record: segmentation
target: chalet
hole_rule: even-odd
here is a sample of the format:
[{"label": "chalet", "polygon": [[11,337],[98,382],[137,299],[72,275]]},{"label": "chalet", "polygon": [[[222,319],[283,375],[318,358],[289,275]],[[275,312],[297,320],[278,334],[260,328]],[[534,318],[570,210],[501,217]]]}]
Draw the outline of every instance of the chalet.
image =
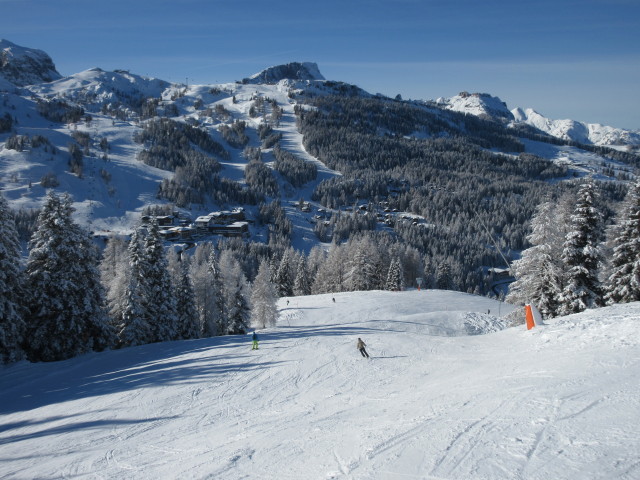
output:
[{"label": "chalet", "polygon": [[154,221],[156,222],[158,226],[168,226],[173,224],[174,217],[171,215],[145,215],[141,217],[142,224],[147,224]]},{"label": "chalet", "polygon": [[510,269],[508,268],[490,268],[486,271],[495,279],[500,279],[509,278],[511,274],[510,273]]},{"label": "chalet", "polygon": [[163,229],[159,231],[161,237],[166,240],[171,241],[187,240],[191,240],[196,232],[196,229],[192,227],[185,227],[182,226],[178,227],[174,227],[166,229]]},{"label": "chalet", "polygon": [[209,227],[208,231],[212,234],[217,234],[222,235],[226,237],[241,237],[247,235],[249,231],[248,228],[248,222],[241,221],[237,221],[229,224],[215,224]]},{"label": "chalet", "polygon": [[194,223],[198,229],[207,229],[216,223],[210,213],[209,215],[201,216],[197,217]]},{"label": "chalet", "polygon": [[245,219],[244,209],[240,208],[231,211],[224,211],[212,212],[206,215],[200,216],[196,218],[195,223],[196,227],[200,229],[208,229],[216,225],[225,225],[234,222],[246,220]]}]

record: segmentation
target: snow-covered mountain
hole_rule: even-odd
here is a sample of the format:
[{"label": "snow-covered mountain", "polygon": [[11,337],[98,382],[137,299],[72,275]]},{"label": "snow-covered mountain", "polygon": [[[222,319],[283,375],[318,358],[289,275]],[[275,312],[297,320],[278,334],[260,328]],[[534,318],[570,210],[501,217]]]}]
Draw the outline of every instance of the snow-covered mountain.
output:
[{"label": "snow-covered mountain", "polygon": [[148,98],[158,98],[170,87],[170,83],[162,80],[144,77],[124,71],[105,71],[99,68],[93,68],[76,74],[47,83],[31,86],[30,90],[45,98],[63,98],[80,104],[92,110],[100,109],[103,105],[123,104],[135,107]]},{"label": "snow-covered mountain", "polygon": [[[100,478],[141,480],[163,478],[395,480],[399,478],[565,480],[588,478],[632,480],[639,476],[640,422],[640,304],[618,305],[555,319],[528,332],[523,325],[502,330],[513,307],[483,297],[447,291],[413,291],[401,292],[354,292],[325,295],[280,299],[278,326],[259,331],[260,349],[252,352],[250,336],[231,336],[155,344],[87,355],[62,362],[16,364],[0,367],[0,478]],[[370,359],[362,358],[355,348],[358,336],[365,340]]]},{"label": "snow-covered mountain", "polygon": [[599,124],[590,124],[568,119],[560,120],[554,120],[547,118],[530,108],[524,109],[520,108],[516,108],[511,111],[515,122],[524,123],[532,126],[555,137],[584,144],[605,145],[640,145],[640,131],[627,130]]},{"label": "snow-covered mountain", "polygon": [[61,78],[61,76],[57,71],[53,62],[49,55],[40,50],[22,47],[4,39],[0,39],[0,89],[4,89],[2,82],[3,79],[17,86],[25,86],[45,82],[49,82]]},{"label": "snow-covered mountain", "polygon": [[[388,137],[442,138],[467,134],[460,118],[451,119],[450,109],[497,120],[497,129],[513,122],[513,115],[499,98],[486,94],[460,94],[452,99],[426,103],[400,102],[381,96],[374,96],[355,86],[325,78],[315,63],[293,63],[268,68],[243,81],[212,85],[182,85],[145,77],[121,70],[110,71],[94,68],[60,79],[47,54],[4,42],[12,54],[10,65],[19,65],[20,87],[0,75],[0,118],[5,126],[0,133],[0,189],[13,208],[35,209],[41,206],[47,190],[55,183],[56,189],[72,194],[79,222],[96,232],[130,233],[146,206],[171,203],[158,195],[160,183],[174,179],[175,173],[141,162],[137,154],[149,146],[137,141],[152,118],[163,117],[179,124],[192,126],[223,147],[226,153],[218,158],[220,178],[246,187],[245,169],[249,163],[243,147],[261,148],[263,163],[272,170],[280,191],[279,197],[294,227],[292,242],[296,249],[307,251],[319,242],[313,231],[317,216],[330,218],[337,210],[327,211],[313,197],[314,191],[323,181],[341,177],[343,173],[329,167],[305,148],[295,108],[311,109],[306,99],[333,96],[379,102],[381,115],[391,107],[412,108],[418,119],[423,113],[435,119],[428,128],[411,118],[402,133],[391,131],[395,126],[377,128],[375,134]],[[572,169],[571,175],[595,174],[605,178],[628,175],[629,166],[578,148],[522,139],[524,151]],[[267,122],[281,148],[317,169],[317,178],[295,187],[274,169],[273,144],[265,146],[258,131]],[[241,205],[236,202],[204,203],[193,202],[181,211],[193,219],[210,212],[244,206],[249,216],[257,210],[256,205]],[[70,147],[82,141],[83,165],[81,174],[71,172],[69,166]],[[234,125],[245,125],[246,145],[231,145],[223,136]],[[265,240],[268,228],[251,225],[251,238],[259,241]],[[310,212],[303,212],[291,204],[301,199],[310,204]],[[366,114],[362,119],[354,119],[352,126],[365,125],[370,121]],[[507,151],[505,155],[517,162],[517,155]],[[391,185],[392,193],[398,194],[398,185]],[[184,139],[183,146],[189,146],[189,139]],[[15,58],[28,59],[17,64]]]},{"label": "snow-covered mountain", "polygon": [[444,108],[459,112],[470,114],[485,118],[506,122],[513,120],[513,116],[507,107],[506,103],[499,98],[486,93],[474,93],[462,92],[455,96],[450,98],[445,98],[441,97],[436,100],[436,104]]},{"label": "snow-covered mountain", "polygon": [[544,133],[563,140],[575,142],[587,145],[612,146],[629,145],[640,145],[640,131],[636,131],[597,124],[589,124],[569,119],[563,120],[554,120],[547,118],[530,108],[524,109],[519,107],[509,110],[506,103],[499,98],[486,93],[474,93],[463,92],[450,98],[438,98],[435,102],[438,106],[451,110],[468,114],[514,126],[521,124],[529,125]]},{"label": "snow-covered mountain", "polygon": [[286,64],[277,66],[273,66],[253,75],[244,81],[245,83],[262,84],[273,84],[285,79],[292,80],[325,80],[316,63],[308,62],[293,62]]}]

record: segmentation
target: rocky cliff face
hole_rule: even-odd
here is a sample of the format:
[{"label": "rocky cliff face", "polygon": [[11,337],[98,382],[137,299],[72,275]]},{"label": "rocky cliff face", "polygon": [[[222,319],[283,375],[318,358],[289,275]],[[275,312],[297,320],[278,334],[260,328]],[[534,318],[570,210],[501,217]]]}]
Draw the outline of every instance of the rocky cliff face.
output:
[{"label": "rocky cliff face", "polygon": [[6,40],[2,39],[0,42],[0,75],[7,81],[17,86],[24,86],[52,81],[61,78],[61,75],[58,73],[52,60],[44,51],[22,47],[14,44]]},{"label": "rocky cliff face", "polygon": [[270,67],[248,78],[243,80],[243,83],[260,84],[273,84],[285,79],[296,80],[325,80],[316,63],[306,62],[302,63],[296,62]]}]

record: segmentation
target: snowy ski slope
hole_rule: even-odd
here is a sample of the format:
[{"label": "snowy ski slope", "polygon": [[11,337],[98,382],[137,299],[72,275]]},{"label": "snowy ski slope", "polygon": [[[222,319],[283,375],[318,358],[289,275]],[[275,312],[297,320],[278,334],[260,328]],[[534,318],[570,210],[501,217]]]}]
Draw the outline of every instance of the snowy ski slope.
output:
[{"label": "snowy ski slope", "polygon": [[[514,307],[481,297],[454,292],[425,290],[401,292],[354,292],[326,295],[281,299],[279,325],[260,332],[260,350],[251,352],[250,335],[166,343],[88,355],[63,362],[43,364],[21,363],[0,369],[0,478],[15,479],[52,478],[169,479],[173,478],[250,479],[630,479],[640,478],[640,383],[640,304],[619,305],[557,319],[528,332],[522,325],[501,330]],[[367,343],[371,359],[363,359],[354,347],[359,336]]]}]

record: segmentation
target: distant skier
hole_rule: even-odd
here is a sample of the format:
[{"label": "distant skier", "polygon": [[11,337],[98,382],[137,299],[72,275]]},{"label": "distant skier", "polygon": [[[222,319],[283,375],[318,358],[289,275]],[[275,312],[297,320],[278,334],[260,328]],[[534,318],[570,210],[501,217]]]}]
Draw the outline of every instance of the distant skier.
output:
[{"label": "distant skier", "polygon": [[362,340],[361,338],[358,338],[357,345],[357,349],[359,350],[363,357],[369,358],[369,356],[365,349],[366,345]]},{"label": "distant skier", "polygon": [[335,303],[335,299],[336,298],[332,297],[332,302]]},{"label": "distant skier", "polygon": [[252,350],[257,350],[258,348],[258,337],[255,331],[254,330],[252,337],[253,345]]}]

